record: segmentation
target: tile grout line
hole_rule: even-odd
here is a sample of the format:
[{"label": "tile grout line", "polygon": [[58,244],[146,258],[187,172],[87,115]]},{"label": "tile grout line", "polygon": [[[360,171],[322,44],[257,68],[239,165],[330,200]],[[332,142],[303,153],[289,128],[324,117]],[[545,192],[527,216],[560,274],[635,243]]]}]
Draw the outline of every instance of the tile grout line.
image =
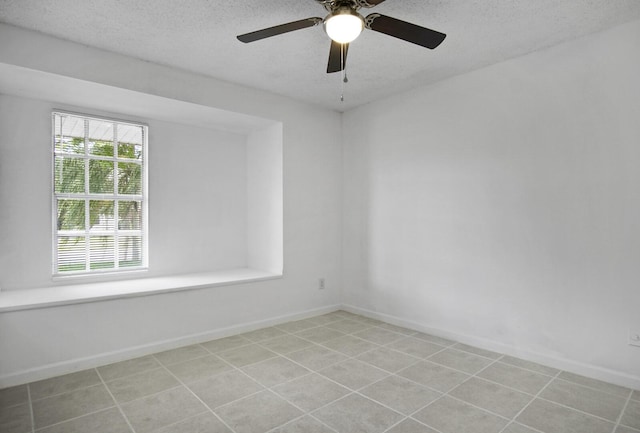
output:
[{"label": "tile grout line", "polygon": [[98,414],[98,413],[107,411],[108,410],[116,408],[116,405],[115,405],[93,411],[77,416],[60,421],[35,429],[36,433],[41,431],[45,429],[48,429],[52,427],[57,426],[86,417]]},{"label": "tile grout line", "polygon": [[[129,379],[135,376],[155,371],[160,370],[164,367],[160,364],[160,365],[131,374],[127,374],[119,377],[108,380],[106,380],[102,379],[105,385],[106,385],[113,382],[118,381],[125,379]],[[101,376],[99,372],[98,374]],[[137,397],[136,399],[133,400],[137,400]]]},{"label": "tile grout line", "polygon": [[[364,359],[359,359],[363,356],[369,354],[374,351],[382,349],[386,349],[401,355],[407,356],[414,359],[412,363],[406,366],[394,371],[386,370],[392,372],[390,373],[395,374],[400,371],[413,366],[418,363],[425,360],[427,358],[422,358],[403,352],[398,351],[394,349],[388,348],[383,346],[378,348],[374,348],[356,355],[355,359],[359,361],[363,362],[369,365],[385,370],[384,368],[376,366],[376,365],[371,363]],[[435,352],[440,353],[441,351]]]},{"label": "tile grout line", "polygon": [[313,419],[317,421],[322,425],[325,426],[334,432],[339,433],[341,433],[340,432],[327,424],[323,421],[318,418],[309,412],[308,411],[306,415]]},{"label": "tile grout line", "polygon": [[[555,377],[554,375],[554,379],[567,383],[571,385],[590,390],[601,394],[605,394],[606,396],[613,397],[620,399],[627,399],[627,396],[623,396],[618,394],[616,394],[586,385],[561,377]],[[625,388],[628,392],[630,391],[632,396],[633,390],[629,388]],[[560,371],[560,374],[564,372],[566,371]]]},{"label": "tile grout line", "polygon": [[[203,347],[198,343],[198,344],[191,345],[185,346],[184,347],[196,346],[200,346],[202,349],[206,351],[206,354],[199,356],[198,356],[181,361],[177,362],[167,363],[166,364],[158,360],[155,356],[155,354],[149,355],[150,356],[154,357],[160,365],[161,366],[168,365],[166,366],[171,366],[180,364],[208,357],[212,355],[212,353],[207,350],[207,349]],[[118,379],[129,376],[131,375],[126,375],[124,376],[118,378]],[[178,350],[183,348],[178,348],[176,349],[171,349],[174,350]],[[144,370],[147,371],[152,370],[150,369],[148,370]],[[159,368],[161,367],[157,367],[155,368]]]},{"label": "tile grout line", "polygon": [[[271,326],[289,335],[295,335],[295,334],[308,331],[322,327],[326,327],[331,324],[341,321],[346,319],[337,319],[337,320],[323,324],[316,324],[312,326],[297,330],[298,331],[290,331],[286,329],[283,329],[281,326],[292,322],[286,322],[283,324]],[[305,320],[313,319],[313,317],[306,319],[302,319]]]},{"label": "tile grout line", "polygon": [[621,421],[628,406],[631,400],[634,391],[632,390],[631,390],[628,395],[625,403],[615,423],[612,433],[615,433],[621,423]]},{"label": "tile grout line", "polygon": [[[204,346],[204,344],[209,342],[200,343],[199,345],[205,349],[210,355],[214,355],[220,358],[219,354],[230,351],[246,347],[256,343],[250,342],[252,341],[247,340],[247,344],[243,344],[229,348],[217,351],[213,351]],[[215,340],[210,340],[213,341],[217,341]],[[242,334],[237,334],[240,335]]]},{"label": "tile grout line", "polygon": [[[412,421],[417,423],[422,426],[424,426],[436,432],[437,433],[443,433],[442,431],[426,424],[415,419],[410,416],[405,416],[405,418],[401,420],[387,429],[382,432],[383,433],[387,433],[400,424],[406,421]],[[418,410],[421,410],[427,407],[430,403]]]},{"label": "tile grout line", "polygon": [[[507,424],[499,433],[503,433],[509,425],[516,421],[519,416],[533,403],[556,378],[560,375],[562,371],[559,371],[555,376],[551,377],[545,386],[543,386],[523,408],[519,412],[515,414],[510,423]],[[525,424],[524,425],[529,426]]]},{"label": "tile grout line", "polygon": [[[337,433],[339,433],[334,429],[330,426],[326,424],[321,420],[310,414],[313,411],[307,411],[298,406],[294,403],[283,397],[278,394],[270,388],[266,390],[271,393],[278,398],[282,399],[284,401],[297,409],[302,412],[302,415],[292,419],[278,426],[274,427],[266,432],[264,433],[269,433],[295,421],[304,418],[306,415],[314,419],[324,426]],[[321,407],[323,407],[328,405],[334,402],[331,402]]]},{"label": "tile grout line", "polygon": [[269,390],[268,388],[262,387],[264,388],[257,391],[252,392],[243,396],[230,401],[215,407],[216,408],[211,408],[202,400],[206,407],[210,409],[210,411],[215,412],[217,409],[226,407],[226,406],[237,403],[238,402],[247,398],[251,397]]},{"label": "tile grout line", "polygon": [[[49,395],[35,399],[33,399],[33,402],[36,402],[47,399],[60,396],[64,394],[81,390],[93,387],[101,384],[101,382],[96,382],[88,385],[79,386],[79,387]],[[72,374],[94,370],[96,368],[88,368],[90,369],[81,370],[73,373],[68,374]],[[61,376],[55,376],[44,380],[55,379]],[[30,382],[29,385],[30,385],[36,382]]]},{"label": "tile grout line", "polygon": [[[432,401],[420,407],[409,414],[404,416],[406,417],[397,423],[389,427],[384,433],[390,430],[401,423],[407,420],[411,420],[427,427],[439,433],[443,433],[442,431],[413,418],[412,417],[417,413],[421,411],[432,404],[446,396],[448,392],[443,392],[434,388],[428,386],[417,382],[403,376],[396,374],[417,364],[415,363],[393,374],[395,376],[408,381],[414,384],[434,392],[441,394]],[[423,360],[417,362],[424,361],[426,359],[421,359]],[[459,385],[456,385],[453,389]],[[440,353],[440,351],[435,353]],[[488,364],[491,365],[492,363]]]},{"label": "tile grout line", "polygon": [[[437,365],[469,376],[468,378],[457,384],[447,391],[443,392],[430,387],[426,385],[421,385],[435,390],[445,395],[449,394],[452,391],[461,385],[465,383],[473,378],[478,378],[483,379],[482,377],[478,377],[479,374],[493,365],[498,362],[498,359],[491,360],[491,362],[474,373],[472,373],[457,369],[444,365],[436,363],[427,358],[422,361],[430,362]],[[407,378],[409,380],[415,383],[419,384],[419,382],[416,382],[411,379]],[[407,370],[404,369],[400,371]],[[453,398],[457,397],[451,396]]]},{"label": "tile grout line", "polygon": [[541,397],[537,397],[537,399],[545,402],[549,403],[580,413],[606,422],[615,424],[616,421],[609,419],[603,417],[592,413],[587,412],[583,410],[569,406],[565,404],[554,401],[547,398]]},{"label": "tile grout line", "polygon": [[[174,390],[181,387],[181,383],[178,383],[173,386],[157,391],[141,396],[126,401],[122,403],[124,405],[135,402],[139,401],[148,397],[156,396],[157,395],[167,391]],[[95,411],[91,413],[94,413],[99,411]]]},{"label": "tile grout line", "polygon": [[[558,377],[558,379],[596,391],[613,396],[621,398],[626,398],[626,397],[611,391],[597,388],[594,386],[584,384],[577,381],[562,377]],[[560,370],[560,374],[565,373],[573,375],[587,379],[592,381],[599,382],[606,385],[611,385],[620,388],[624,391],[633,391],[633,388],[615,384],[583,376],[563,370]]]},{"label": "tile grout line", "polygon": [[[185,383],[172,372],[153,355],[152,355],[172,377],[174,377],[180,384],[183,387],[192,395],[215,417],[233,433],[236,433],[234,429],[230,426],[220,417],[215,413],[213,409],[208,406],[195,392],[191,390],[187,384]],[[176,424],[192,417],[186,417],[168,425]],[[166,426],[162,426],[161,428],[168,427]],[[220,358],[224,362],[226,361]],[[231,365],[231,367],[235,367]],[[223,372],[219,374],[223,374]],[[203,413],[207,411],[203,411]],[[226,364],[230,365],[229,363]]]},{"label": "tile grout line", "polygon": [[[472,403],[465,401],[450,394],[450,392],[457,388],[468,381],[474,378],[483,371],[497,362],[500,358],[494,360],[473,374],[468,373],[464,373],[470,376],[444,393],[443,391],[435,390],[441,394],[441,395],[431,402],[423,406],[410,414],[409,418],[437,431],[434,427],[412,417],[415,416],[414,415],[440,400],[447,397],[455,400],[503,419],[509,420],[508,418],[494,412],[478,406]],[[418,383],[410,379],[406,379],[412,382],[430,389],[436,389]],[[460,371],[459,369],[454,371]]]},{"label": "tile grout line", "polygon": [[526,425],[517,421],[513,420],[506,426],[504,432],[509,426],[514,425],[521,426],[536,433],[548,433],[536,428]]},{"label": "tile grout line", "polygon": [[[101,377],[101,378],[105,383],[110,382],[117,380],[126,378],[145,372],[160,368],[160,366],[155,366],[133,373],[125,374],[121,376],[115,377],[111,379],[107,380]],[[95,368],[96,371],[102,376],[102,375],[99,371],[99,369],[107,366],[121,363],[146,358],[153,358],[156,363],[155,359],[152,354],[139,357],[117,362],[115,363],[103,365]]]},{"label": "tile grout line", "polygon": [[[94,415],[112,409],[117,408],[116,404],[86,413],[56,422],[39,428],[35,430],[36,433],[45,429],[48,429],[52,427],[57,426],[76,420],[86,417]],[[126,417],[125,420],[126,422]]]},{"label": "tile grout line", "polygon": [[[201,412],[195,414],[186,418],[181,419],[177,421],[159,427],[159,428],[155,429],[148,433],[157,433],[157,432],[177,425],[187,420],[201,416],[201,415],[210,413],[211,411],[207,406],[206,409]],[[232,433],[236,433],[232,430],[231,431]]]},{"label": "tile grout line", "polygon": [[[116,407],[116,403],[114,405],[102,408],[85,413],[84,414],[61,420],[52,424],[49,424],[39,428],[34,428],[35,433],[42,430],[47,429],[53,426],[57,426],[62,424],[99,413]],[[46,397],[35,401],[38,401],[59,396],[65,393],[57,394],[50,397]],[[72,391],[68,391],[69,393],[75,391],[90,388],[88,387],[83,387]],[[103,384],[99,383],[95,384],[89,387],[97,387]]]},{"label": "tile grout line", "polygon": [[31,396],[30,384],[26,384],[27,389],[28,405],[30,414],[31,428],[31,433],[35,433],[35,418],[34,413],[33,404]]},{"label": "tile grout line", "polygon": [[[399,339],[383,344],[377,343],[370,341],[369,342],[376,344],[380,346],[399,353],[415,357],[421,359],[425,359],[428,357],[432,356],[445,350],[451,348],[451,346],[445,346],[440,344],[434,343],[410,336],[400,334],[398,335],[403,335]],[[436,352],[431,353],[427,356],[423,356],[415,355],[405,351],[390,346],[409,339],[412,339],[417,341],[417,342],[435,346],[439,348]]]},{"label": "tile grout line", "polygon": [[113,401],[119,412],[123,417],[125,421],[133,433],[136,433],[136,431],[132,425],[130,421],[124,412],[119,403],[107,385],[97,368],[95,370],[97,374],[100,379],[102,384],[109,394]]},{"label": "tile grout line", "polygon": [[[334,400],[323,405],[308,412],[309,415],[318,420],[323,424],[326,424],[318,418],[314,413],[319,411],[348,397],[352,395],[357,395],[382,406],[394,412],[399,414],[404,417],[404,415],[393,409],[379,402],[373,400],[367,397],[362,395],[357,391],[347,388],[350,392]],[[332,430],[336,430],[329,426]]]}]

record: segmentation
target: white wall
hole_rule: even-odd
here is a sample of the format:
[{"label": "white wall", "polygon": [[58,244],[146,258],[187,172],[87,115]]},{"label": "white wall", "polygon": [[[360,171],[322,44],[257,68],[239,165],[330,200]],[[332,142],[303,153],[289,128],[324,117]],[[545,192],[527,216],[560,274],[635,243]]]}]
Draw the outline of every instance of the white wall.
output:
[{"label": "white wall", "polygon": [[248,258],[247,243],[247,149],[245,136],[208,129],[157,121],[149,121],[149,225],[150,276],[219,270],[246,266]]},{"label": "white wall", "polygon": [[282,248],[283,226],[282,214],[283,210],[282,191],[283,178],[282,173],[282,125],[278,124],[249,134],[247,138],[247,185],[248,229],[247,233],[248,243],[248,254],[247,261],[250,268],[276,273],[283,273],[283,255]]},{"label": "white wall", "polygon": [[[341,191],[341,160],[340,115],[335,112],[299,103],[286,98],[56,39],[0,24],[0,63],[51,73],[78,80],[79,85],[88,82],[129,90],[273,120],[283,124],[284,228],[284,261],[287,270],[283,279],[142,297],[41,309],[0,313],[0,386],[43,377],[181,344],[246,324],[324,308],[338,303],[341,274]],[[47,158],[35,158],[29,169],[50,171]],[[6,221],[15,202],[0,204],[2,223]],[[26,114],[17,119],[15,126],[26,130],[32,127]],[[51,253],[48,247],[43,251],[39,249],[23,259],[45,258]],[[43,236],[49,236],[48,211],[40,218],[47,221],[44,227],[34,226]],[[317,290],[317,278],[321,276],[327,278],[327,288],[323,291]],[[47,120],[49,115],[42,105],[36,103]]]},{"label": "white wall", "polygon": [[466,341],[630,385],[640,386],[640,348],[626,345],[629,327],[640,328],[640,116],[640,21],[611,30],[354,109],[344,114],[344,303],[395,317]]}]

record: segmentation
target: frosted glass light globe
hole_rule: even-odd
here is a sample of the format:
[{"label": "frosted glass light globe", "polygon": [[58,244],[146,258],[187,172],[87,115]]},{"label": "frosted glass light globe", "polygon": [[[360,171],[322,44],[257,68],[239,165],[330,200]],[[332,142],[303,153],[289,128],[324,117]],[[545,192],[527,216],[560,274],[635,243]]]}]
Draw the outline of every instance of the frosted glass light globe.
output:
[{"label": "frosted glass light globe", "polygon": [[356,39],[363,30],[364,24],[362,17],[358,14],[354,12],[347,12],[345,13],[341,13],[333,14],[326,18],[324,22],[324,29],[328,36],[334,41],[342,44],[345,43],[349,43]]}]

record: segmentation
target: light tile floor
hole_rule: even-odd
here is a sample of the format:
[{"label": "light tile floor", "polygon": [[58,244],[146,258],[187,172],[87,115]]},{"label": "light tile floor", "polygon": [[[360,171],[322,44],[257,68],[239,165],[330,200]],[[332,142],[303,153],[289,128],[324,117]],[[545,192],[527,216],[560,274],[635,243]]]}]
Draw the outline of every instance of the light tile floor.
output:
[{"label": "light tile floor", "polygon": [[0,432],[5,433],[294,433],[535,433],[640,433],[640,392],[613,385],[344,312],[337,312],[233,336],[15,387],[0,390]]}]

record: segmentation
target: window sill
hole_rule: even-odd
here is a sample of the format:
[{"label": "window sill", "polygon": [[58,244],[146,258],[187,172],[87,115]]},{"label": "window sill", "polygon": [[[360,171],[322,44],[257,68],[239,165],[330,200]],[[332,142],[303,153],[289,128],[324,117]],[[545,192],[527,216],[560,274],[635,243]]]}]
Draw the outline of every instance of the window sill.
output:
[{"label": "window sill", "polygon": [[180,275],[106,282],[78,284],[23,290],[0,291],[0,312],[5,312],[34,309],[123,298],[144,296],[178,291],[200,289],[209,287],[253,282],[281,278],[282,275],[249,268],[236,269],[215,272]]}]

